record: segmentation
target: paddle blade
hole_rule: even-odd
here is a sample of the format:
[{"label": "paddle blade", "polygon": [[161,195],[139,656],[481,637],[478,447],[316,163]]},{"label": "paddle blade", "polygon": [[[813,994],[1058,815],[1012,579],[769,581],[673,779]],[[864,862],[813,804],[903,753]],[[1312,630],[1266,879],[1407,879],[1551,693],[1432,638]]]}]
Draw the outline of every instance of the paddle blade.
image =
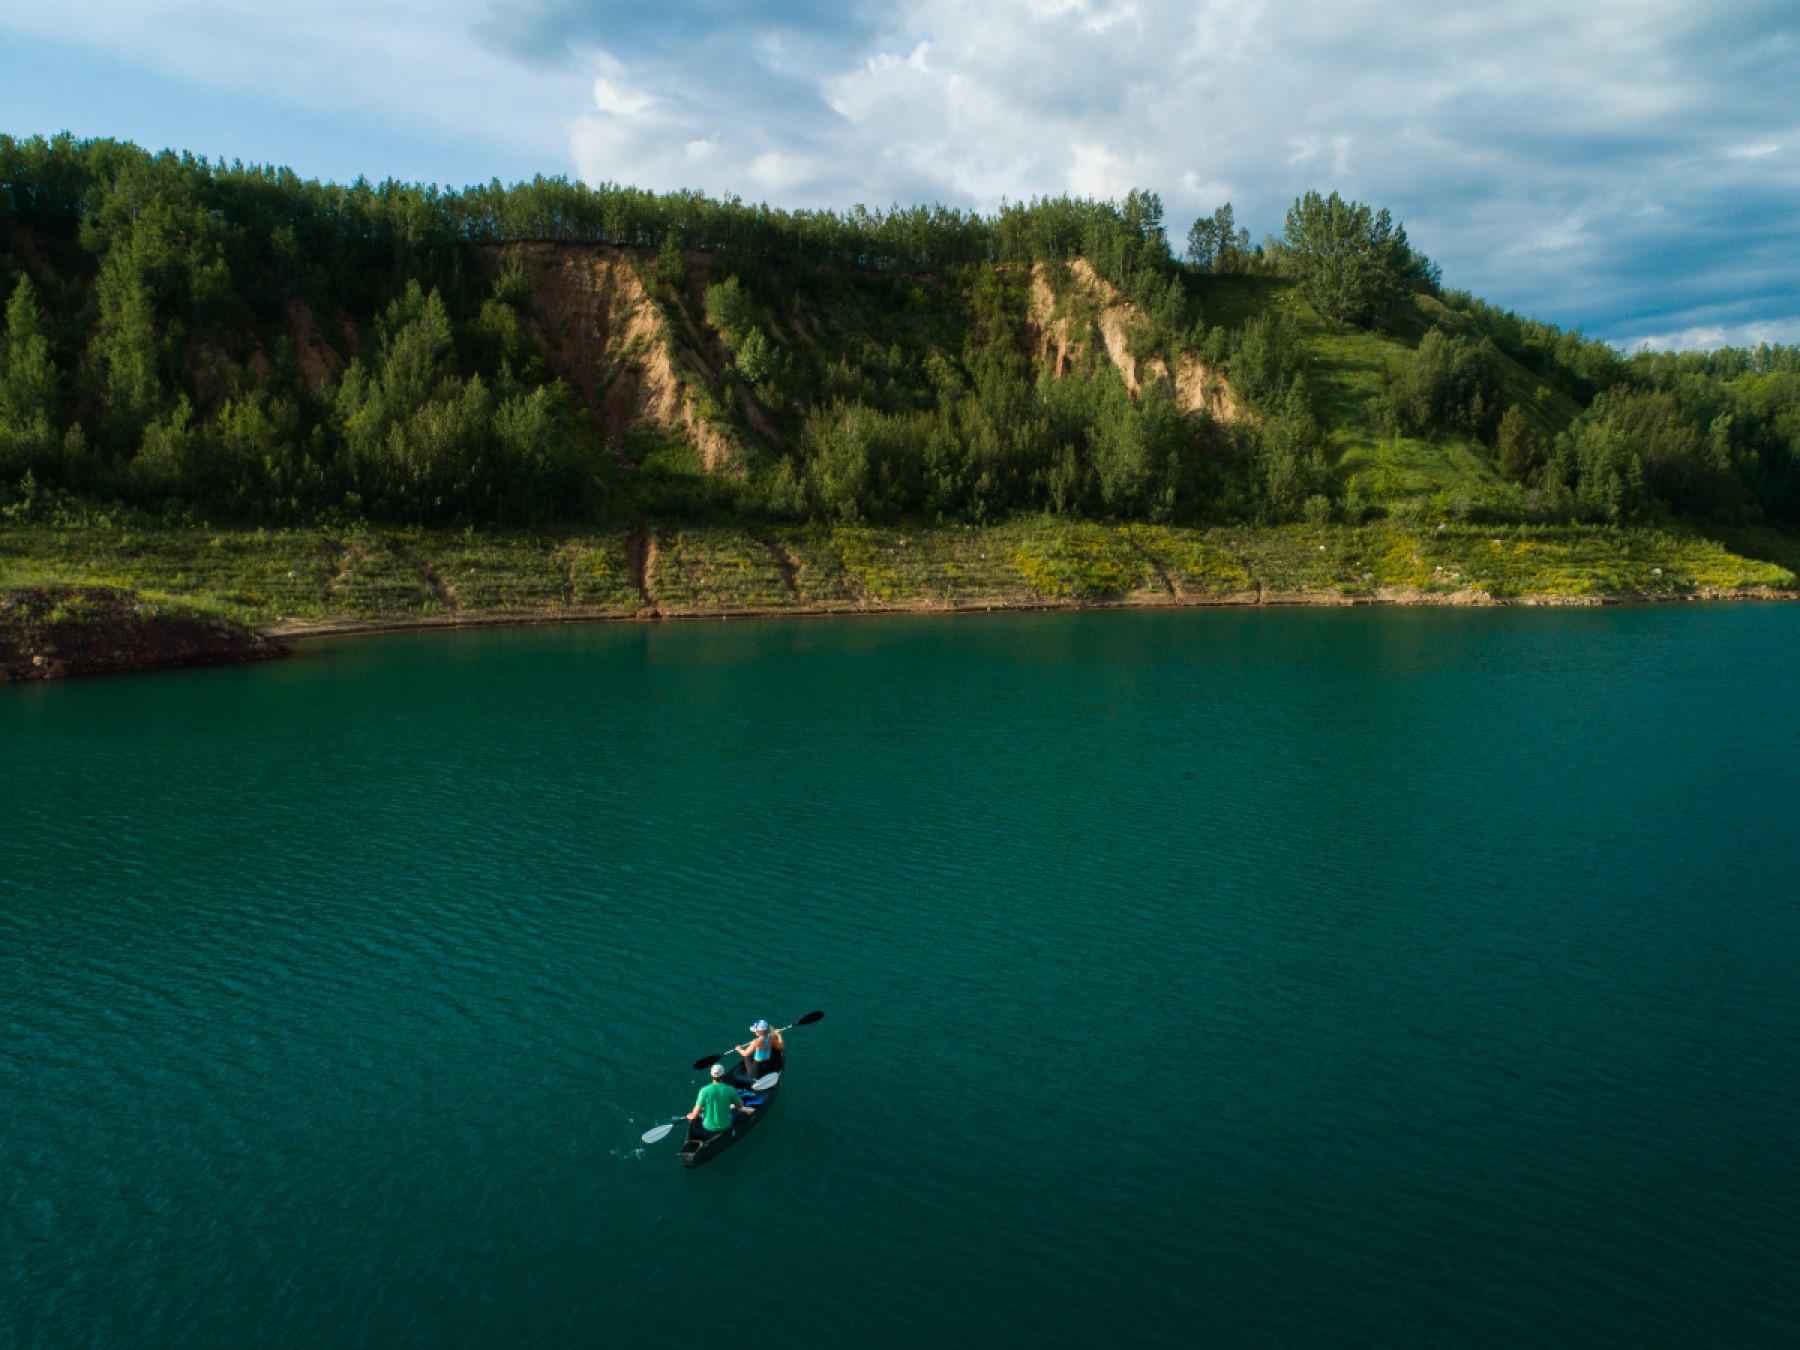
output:
[{"label": "paddle blade", "polygon": [[773,1088],[778,1083],[781,1075],[778,1071],[759,1078],[751,1085],[753,1090],[763,1092]]},{"label": "paddle blade", "polygon": [[663,1124],[646,1132],[641,1136],[643,1143],[648,1144],[656,1143],[668,1135],[674,1128],[674,1124]]},{"label": "paddle blade", "polygon": [[798,1019],[794,1025],[807,1025],[815,1023],[821,1020],[825,1015],[824,1011],[820,1010],[809,1013]]},{"label": "paddle blade", "polygon": [[704,1070],[719,1062],[723,1058],[723,1054],[715,1054],[695,1061],[692,1067],[695,1070]]}]

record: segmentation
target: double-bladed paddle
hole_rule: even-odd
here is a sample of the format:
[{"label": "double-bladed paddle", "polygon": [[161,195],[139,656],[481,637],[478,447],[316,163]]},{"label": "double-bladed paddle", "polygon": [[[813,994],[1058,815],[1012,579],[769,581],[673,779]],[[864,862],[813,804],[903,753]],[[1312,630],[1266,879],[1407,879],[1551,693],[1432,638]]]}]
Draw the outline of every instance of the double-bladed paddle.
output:
[{"label": "double-bladed paddle", "polygon": [[[643,1144],[651,1144],[658,1142],[672,1131],[676,1123],[689,1118],[684,1115],[673,1118],[670,1122],[657,1126],[646,1132],[641,1136]],[[776,1086],[780,1077],[780,1073],[770,1073],[756,1080],[751,1086],[753,1091],[765,1092]]]},{"label": "double-bladed paddle", "polygon": [[[797,1019],[796,1023],[776,1029],[780,1033],[798,1026],[816,1023],[824,1017],[825,1013],[821,1010],[809,1013]],[[696,1070],[708,1069],[731,1052],[724,1052],[697,1060],[692,1067]]]}]

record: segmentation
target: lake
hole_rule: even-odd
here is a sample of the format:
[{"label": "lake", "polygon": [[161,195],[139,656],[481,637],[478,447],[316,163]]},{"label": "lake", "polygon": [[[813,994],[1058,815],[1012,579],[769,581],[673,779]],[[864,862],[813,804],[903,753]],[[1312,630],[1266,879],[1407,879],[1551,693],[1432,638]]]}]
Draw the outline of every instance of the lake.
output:
[{"label": "lake", "polygon": [[[1592,610],[1175,611],[599,626],[411,635],[318,643],[277,664],[0,690],[0,1345],[51,1346],[1114,1344],[1793,1344],[1800,1336],[1800,605],[1718,605]],[[639,1135],[688,1108],[702,1079],[688,1064],[817,1007],[827,1018],[792,1032],[783,1094],[748,1140],[697,1171]]]}]

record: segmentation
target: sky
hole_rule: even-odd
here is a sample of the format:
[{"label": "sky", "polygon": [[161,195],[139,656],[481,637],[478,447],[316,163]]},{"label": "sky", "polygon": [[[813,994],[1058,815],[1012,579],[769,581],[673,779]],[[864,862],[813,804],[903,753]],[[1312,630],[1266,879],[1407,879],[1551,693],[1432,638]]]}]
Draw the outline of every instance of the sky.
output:
[{"label": "sky", "polygon": [[1390,208],[1451,286],[1630,349],[1800,342],[1800,3],[1767,2],[1344,0],[341,0],[0,0],[0,129],[16,136],[67,131],[293,168],[311,178],[469,183],[552,175],[732,195],[792,208],[934,202],[984,210],[1044,193],[1118,197],[1134,186],[1160,192],[1178,252],[1190,221],[1228,200],[1253,235],[1278,234],[1292,200],[1312,188]]}]

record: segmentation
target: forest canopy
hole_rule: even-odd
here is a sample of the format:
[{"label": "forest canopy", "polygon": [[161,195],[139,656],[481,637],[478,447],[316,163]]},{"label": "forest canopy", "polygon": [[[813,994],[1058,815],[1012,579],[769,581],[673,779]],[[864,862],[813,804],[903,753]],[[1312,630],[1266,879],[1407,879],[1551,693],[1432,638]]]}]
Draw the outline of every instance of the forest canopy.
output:
[{"label": "forest canopy", "polygon": [[[1107,519],[1274,520],[1410,507],[1394,473],[1357,467],[1358,445],[1415,445],[1420,456],[1465,450],[1478,470],[1455,509],[1522,518],[1800,520],[1800,363],[1793,348],[1623,356],[1604,344],[1451,291],[1387,210],[1309,191],[1292,204],[1281,236],[1254,246],[1227,202],[1195,222],[1177,259],[1156,193],[1137,189],[1118,201],[1041,197],[984,215],[939,205],[822,212],[552,178],[455,190],[391,182],[322,185],[281,168],[218,162],[111,141],[0,137],[0,508],[65,496],[241,521],[548,522],[669,512],[781,518],[990,520],[1023,510]],[[614,361],[662,370],[675,421],[620,421],[620,384],[599,388],[522,260],[522,247],[610,250],[632,277],[650,326]]]}]

